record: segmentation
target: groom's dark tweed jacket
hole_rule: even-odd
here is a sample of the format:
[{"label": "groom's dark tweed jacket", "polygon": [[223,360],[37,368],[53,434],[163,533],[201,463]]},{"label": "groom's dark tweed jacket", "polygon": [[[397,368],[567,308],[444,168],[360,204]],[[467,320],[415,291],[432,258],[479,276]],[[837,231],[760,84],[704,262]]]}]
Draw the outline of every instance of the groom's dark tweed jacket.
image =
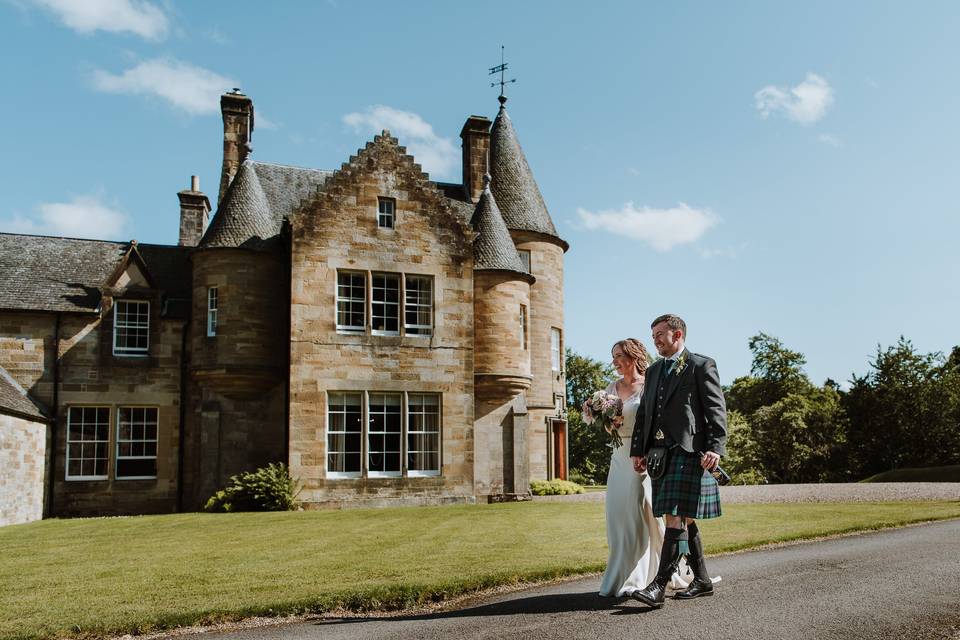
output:
[{"label": "groom's dark tweed jacket", "polygon": [[661,429],[670,441],[678,445],[685,451],[693,453],[711,451],[724,456],[727,434],[725,401],[718,374],[715,361],[711,358],[685,350],[686,358],[685,365],[679,374],[674,370],[665,382],[659,424],[656,423],[659,389],[663,366],[669,362],[663,358],[650,366],[646,373],[646,380],[633,431],[630,456],[645,456],[651,447],[657,429]]}]

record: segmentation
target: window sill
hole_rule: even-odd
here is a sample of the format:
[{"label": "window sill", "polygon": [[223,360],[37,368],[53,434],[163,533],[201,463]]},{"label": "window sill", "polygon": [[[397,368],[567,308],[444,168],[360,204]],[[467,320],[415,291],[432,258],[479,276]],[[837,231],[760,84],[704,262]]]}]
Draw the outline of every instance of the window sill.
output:
[{"label": "window sill", "polygon": [[104,475],[105,476],[79,476],[75,477],[67,476],[65,477],[65,481],[70,482],[83,482],[104,481],[108,480],[108,476]]},{"label": "window sill", "polygon": [[114,479],[118,481],[139,480],[156,480],[158,476],[141,476],[121,477],[119,476]]}]

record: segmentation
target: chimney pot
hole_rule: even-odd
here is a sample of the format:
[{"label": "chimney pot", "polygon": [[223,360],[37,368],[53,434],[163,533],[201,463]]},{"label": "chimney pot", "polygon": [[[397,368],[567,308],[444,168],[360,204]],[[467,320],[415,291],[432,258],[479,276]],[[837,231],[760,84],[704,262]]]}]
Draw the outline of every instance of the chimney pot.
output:
[{"label": "chimney pot", "polygon": [[191,191],[198,192],[200,191],[199,177],[194,174],[191,178]]}]

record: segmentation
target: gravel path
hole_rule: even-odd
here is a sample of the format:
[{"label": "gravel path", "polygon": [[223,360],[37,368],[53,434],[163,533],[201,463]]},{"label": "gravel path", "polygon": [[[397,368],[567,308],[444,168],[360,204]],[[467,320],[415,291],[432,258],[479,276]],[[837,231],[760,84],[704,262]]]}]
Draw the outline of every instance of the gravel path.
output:
[{"label": "gravel path", "polygon": [[[721,501],[726,504],[747,503],[822,502],[883,502],[937,500],[960,500],[960,483],[921,483],[850,483],[794,484],[744,486],[727,486],[721,488]],[[606,492],[589,492],[570,496],[551,496],[533,497],[537,501],[571,501],[604,502]]]}]

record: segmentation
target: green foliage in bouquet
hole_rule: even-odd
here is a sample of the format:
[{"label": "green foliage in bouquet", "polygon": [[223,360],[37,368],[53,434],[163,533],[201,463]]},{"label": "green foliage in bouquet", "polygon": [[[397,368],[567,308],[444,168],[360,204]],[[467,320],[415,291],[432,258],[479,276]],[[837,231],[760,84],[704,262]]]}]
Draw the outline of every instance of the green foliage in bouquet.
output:
[{"label": "green foliage in bouquet", "polygon": [[585,489],[580,485],[569,481],[556,479],[551,481],[535,480],[531,482],[531,490],[532,494],[537,496],[556,495],[568,495],[585,493]]},{"label": "green foliage in bouquet", "polygon": [[245,472],[231,477],[229,485],[224,489],[216,492],[206,503],[204,510],[208,512],[276,511],[294,510],[296,504],[296,499],[301,490],[300,483],[291,477],[285,463],[272,463],[253,472]]}]

